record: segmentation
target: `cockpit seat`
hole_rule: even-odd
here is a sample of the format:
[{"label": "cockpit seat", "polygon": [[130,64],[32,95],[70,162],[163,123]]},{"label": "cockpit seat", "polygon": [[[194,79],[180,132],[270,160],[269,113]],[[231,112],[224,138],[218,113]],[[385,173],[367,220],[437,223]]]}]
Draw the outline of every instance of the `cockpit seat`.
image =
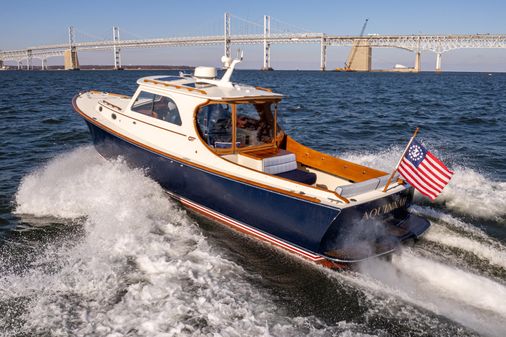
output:
[{"label": "cockpit seat", "polygon": [[292,153],[285,150],[279,149],[277,153],[268,157],[262,159],[262,171],[271,174],[279,176],[287,179],[306,184],[312,185],[316,182],[317,178],[316,174],[314,173],[304,171],[297,168],[296,156]]},{"label": "cockpit seat", "polygon": [[[386,175],[381,177],[369,179],[365,181],[360,182],[341,186],[338,186],[335,191],[342,196],[348,198],[382,188],[386,185],[387,182],[390,175]],[[392,181],[396,181],[399,175],[395,175]]]},{"label": "cockpit seat", "polygon": [[288,171],[276,174],[276,175],[284,178],[287,179],[295,181],[309,185],[311,185],[315,184],[317,179],[317,175],[315,173],[304,171],[299,169],[295,169],[295,170]]},{"label": "cockpit seat", "polygon": [[277,153],[269,155],[269,157],[264,157],[261,159],[262,165],[262,171],[269,174],[274,174],[274,175],[285,172],[297,169],[297,165],[296,158],[295,154],[292,153],[285,150],[279,149]]}]

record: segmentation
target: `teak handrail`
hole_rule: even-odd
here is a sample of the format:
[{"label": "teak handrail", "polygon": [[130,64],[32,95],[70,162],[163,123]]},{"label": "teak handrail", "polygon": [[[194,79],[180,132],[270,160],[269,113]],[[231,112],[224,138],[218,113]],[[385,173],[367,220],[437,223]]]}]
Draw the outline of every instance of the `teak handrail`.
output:
[{"label": "teak handrail", "polygon": [[263,91],[272,92],[274,91],[272,89],[259,86],[256,86],[255,89]]},{"label": "teak handrail", "polygon": [[117,110],[122,111],[122,108],[111,103],[105,100],[100,101],[103,103],[104,103],[104,104],[114,108]]},{"label": "teak handrail", "polygon": [[387,175],[388,173],[351,162],[323,153],[316,151],[297,142],[287,135],[286,140],[286,150],[295,154],[298,162],[306,166],[320,170],[353,182],[361,182],[369,179],[376,178]]},{"label": "teak handrail", "polygon": [[190,92],[195,91],[205,95],[207,95],[207,92],[204,90],[199,89],[195,88],[188,87],[183,85],[179,85],[163,82],[149,79],[145,79],[144,82],[149,83],[151,83],[161,85],[168,87],[172,87],[178,89],[184,89],[190,91]]}]

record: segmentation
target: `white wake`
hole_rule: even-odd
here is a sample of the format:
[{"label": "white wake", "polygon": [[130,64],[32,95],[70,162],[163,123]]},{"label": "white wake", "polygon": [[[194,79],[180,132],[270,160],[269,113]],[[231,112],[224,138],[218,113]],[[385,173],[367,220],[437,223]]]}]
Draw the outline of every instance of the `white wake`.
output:
[{"label": "white wake", "polygon": [[24,323],[19,331],[10,331],[11,334],[68,335],[78,336],[93,335],[121,336],[126,335],[153,336],[208,335],[225,336],[307,335],[312,336],[343,333],[354,336],[355,324],[343,322],[337,326],[322,326],[315,317],[290,317],[272,300],[274,296],[264,289],[258,289],[250,283],[256,276],[247,274],[240,266],[223,256],[219,248],[211,247],[198,226],[176,205],[166,195],[160,186],[145,176],[142,171],[129,169],[122,161],[107,162],[90,147],[75,150],[56,158],[23,179],[16,196],[16,213],[72,219],[68,226],[84,226],[85,234],[80,241],[70,246],[57,242],[46,246],[43,254],[22,273],[11,273],[0,276],[0,302],[30,300],[20,318]]}]

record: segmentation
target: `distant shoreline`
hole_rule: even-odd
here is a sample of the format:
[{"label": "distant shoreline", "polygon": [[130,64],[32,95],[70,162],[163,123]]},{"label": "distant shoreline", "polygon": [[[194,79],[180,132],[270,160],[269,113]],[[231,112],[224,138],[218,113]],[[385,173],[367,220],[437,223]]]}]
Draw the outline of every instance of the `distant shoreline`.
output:
[{"label": "distant shoreline", "polygon": [[[193,71],[196,66],[180,65],[127,65],[120,70],[133,71],[178,71]],[[112,65],[83,65],[78,69],[81,71],[115,71]],[[393,69],[374,69],[368,72],[352,72],[357,74],[378,73],[393,73],[416,74],[416,72],[410,71],[400,71]],[[465,71],[445,70],[440,73],[474,73],[497,74],[502,74],[506,73],[505,71]],[[308,71],[311,72],[321,72],[320,70],[314,69],[276,69],[277,72],[289,71],[302,72]],[[0,68],[0,74],[2,70],[9,71],[28,71],[25,68],[17,70],[17,66],[8,65],[4,65],[4,68]],[[45,71],[65,71],[63,65],[56,65],[54,66],[48,66]],[[43,71],[42,70],[41,66],[34,66],[29,71]],[[264,71],[260,69],[237,69],[238,72],[244,70],[249,71]],[[437,73],[434,71],[420,70],[420,73]],[[335,70],[326,70],[325,73],[337,72]],[[346,72],[339,72],[342,73],[351,74]]]},{"label": "distant shoreline", "polygon": [[[194,68],[193,66],[179,65],[175,66],[169,65],[127,65],[123,66],[121,70],[193,70]],[[110,65],[81,65],[78,70],[114,70],[114,67]],[[54,66],[48,66],[46,70],[49,71],[65,70],[63,65],[58,65]],[[39,66],[33,66],[29,71],[41,71],[43,67]],[[7,65],[4,70],[18,70],[16,66],[11,66]],[[26,67],[19,70],[26,71]]]}]

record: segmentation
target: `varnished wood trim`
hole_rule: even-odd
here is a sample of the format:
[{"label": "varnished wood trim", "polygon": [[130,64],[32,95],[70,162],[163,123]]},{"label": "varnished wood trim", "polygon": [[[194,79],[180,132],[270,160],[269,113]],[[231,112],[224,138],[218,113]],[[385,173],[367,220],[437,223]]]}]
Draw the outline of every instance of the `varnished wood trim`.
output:
[{"label": "varnished wood trim", "polygon": [[286,150],[295,154],[297,158],[297,161],[306,166],[320,170],[353,182],[359,182],[387,175],[388,173],[351,162],[323,153],[316,151],[297,142],[287,135]]},{"label": "varnished wood trim", "polygon": [[274,134],[273,132],[274,144],[277,151],[277,144],[278,146],[277,139],[277,127],[278,123],[277,119],[278,105],[276,102],[274,105]]},{"label": "varnished wood trim", "polygon": [[273,91],[272,89],[259,86],[256,86],[255,89],[263,91],[271,92]]},{"label": "varnished wood trim", "polygon": [[120,113],[118,112],[121,110],[118,110],[116,106],[113,105],[113,106],[108,105],[103,103],[103,101],[98,101],[98,103],[100,106],[112,111]]},{"label": "varnished wood trim", "polygon": [[116,109],[116,110],[121,111],[122,109],[122,108],[111,103],[107,101],[103,100],[102,101],[101,103],[99,100],[99,104],[102,103]]},{"label": "varnished wood trim", "polygon": [[104,95],[119,97],[125,99],[131,99],[131,96],[129,96],[121,94],[105,92],[96,90],[90,90],[89,93],[96,94],[106,94]]},{"label": "varnished wood trim", "polygon": [[273,147],[271,147],[271,148],[254,151],[242,152],[241,155],[254,159],[259,160],[269,157],[276,154],[278,150]]},{"label": "varnished wood trim", "polygon": [[126,95],[114,93],[107,93],[108,95],[113,96],[114,96],[126,99],[131,99],[131,97]]},{"label": "varnished wood trim", "polygon": [[202,94],[207,95],[207,92],[204,90],[193,88],[183,85],[179,85],[163,82],[149,79],[145,79],[144,82],[149,83],[157,84],[158,85],[162,85],[168,87],[172,87],[178,89],[183,89],[192,92],[194,91]]},{"label": "varnished wood trim", "polygon": [[237,106],[236,104],[232,104],[232,143],[231,145],[232,149],[232,153],[236,153],[237,141]]},{"label": "varnished wood trim", "polygon": [[345,197],[340,195],[340,194],[335,191],[333,191],[323,188],[316,186],[315,187],[315,188],[320,190],[332,193],[335,197],[347,204],[350,203],[350,200]]},{"label": "varnished wood trim", "polygon": [[213,99],[212,102],[224,104],[222,103],[229,103],[233,104],[234,103],[238,104],[251,103],[260,103],[277,102],[281,101],[282,97],[280,97],[258,96],[250,96],[246,97],[223,97],[223,98],[219,100],[217,99]]},{"label": "varnished wood trim", "polygon": [[[212,169],[206,166],[189,161],[179,157],[174,156],[146,145],[117,132],[111,129],[90,117],[77,107],[76,102],[78,95],[74,96],[72,103],[74,110],[91,123],[124,140],[149,151],[163,156],[183,163],[189,166],[229,179],[275,192],[280,194],[285,195],[315,203],[320,203],[321,201],[317,198],[289,191],[284,190],[274,187],[239,177]],[[199,135],[197,131],[200,140],[202,141]],[[221,156],[220,159],[224,160]]]},{"label": "varnished wood trim", "polygon": [[260,144],[262,145],[249,146],[244,148],[240,148],[236,151],[239,153],[247,153],[261,151],[272,149],[273,151],[275,148],[275,144],[273,141],[272,143]]}]

